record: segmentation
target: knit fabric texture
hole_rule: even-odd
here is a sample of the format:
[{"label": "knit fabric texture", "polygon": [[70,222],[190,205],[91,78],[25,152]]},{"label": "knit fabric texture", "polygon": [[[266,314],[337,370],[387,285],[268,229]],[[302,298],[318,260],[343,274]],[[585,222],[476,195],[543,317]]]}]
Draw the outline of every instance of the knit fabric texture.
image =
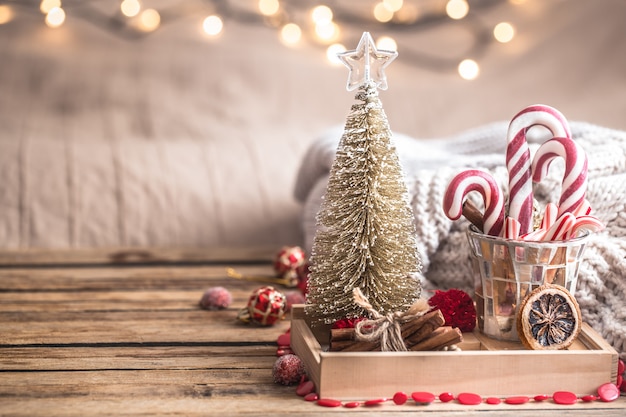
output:
[{"label": "knit fabric texture", "polygon": [[[502,122],[476,128],[451,137],[419,140],[400,134],[394,134],[394,141],[404,170],[414,215],[423,267],[421,279],[425,290],[457,288],[473,294],[473,274],[466,234],[469,222],[463,218],[453,222],[445,216],[442,207],[444,193],[449,182],[458,172],[470,168],[480,168],[489,171],[499,183],[505,196],[508,192],[508,175],[505,165],[506,136],[508,123]],[[606,225],[606,229],[590,237],[579,272],[577,288],[575,295],[582,311],[583,319],[604,337],[617,351],[622,359],[626,359],[626,133],[582,122],[571,122],[572,137],[583,147],[589,157],[587,197],[595,215]],[[325,133],[312,144],[302,162],[295,185],[295,197],[304,204],[302,222],[305,238],[305,248],[309,254],[315,234],[316,216],[325,190],[329,172],[342,131],[340,126]],[[551,166],[547,177],[534,187],[534,196],[543,208],[547,202],[558,202],[564,170],[564,162],[558,157]],[[549,137],[546,129],[535,127],[528,131],[527,139],[533,155],[539,145]],[[482,202],[478,199],[471,192],[470,197],[480,208]]]}]

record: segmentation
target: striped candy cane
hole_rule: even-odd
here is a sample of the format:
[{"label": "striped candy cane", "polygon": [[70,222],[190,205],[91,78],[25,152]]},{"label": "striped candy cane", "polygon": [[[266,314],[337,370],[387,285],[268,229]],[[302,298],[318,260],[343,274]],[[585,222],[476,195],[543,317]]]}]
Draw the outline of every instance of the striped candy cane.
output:
[{"label": "striped candy cane", "polygon": [[526,139],[526,133],[533,126],[540,125],[549,129],[554,136],[565,137],[572,137],[568,122],[559,111],[551,107],[543,105],[532,105],[519,112],[510,122],[507,134],[506,162],[509,175],[509,204],[508,215],[520,221],[520,233],[525,234],[531,231],[532,225],[532,210],[533,204],[531,170],[531,160],[529,148]]},{"label": "striped candy cane", "polygon": [[503,228],[504,216],[504,203],[502,194],[498,185],[490,173],[480,170],[466,170],[456,175],[450,182],[445,193],[443,203],[443,208],[446,216],[452,220],[456,220],[460,218],[462,211],[463,202],[467,194],[472,191],[477,191],[482,195],[485,206],[485,212],[483,216],[483,233],[494,236],[499,236]]},{"label": "striped candy cane", "polygon": [[584,201],[573,213],[576,217],[587,216],[585,215],[590,215],[591,211],[592,211],[591,206],[588,200],[586,198]]},{"label": "striped candy cane", "polygon": [[561,194],[559,201],[558,217],[565,213],[575,213],[581,205],[585,205],[585,197],[587,185],[587,180],[588,162],[586,154],[580,145],[570,138],[558,137],[549,140],[542,144],[538,150],[532,162],[532,178],[534,182],[541,182],[547,175],[550,164],[555,158],[560,157],[564,158],[565,162],[565,171],[562,183]]},{"label": "striped candy cane", "polygon": [[547,231],[543,238],[544,241],[554,241],[565,240],[573,227],[575,225],[576,219],[573,214],[569,213],[565,213],[564,215],[559,217],[555,222]]},{"label": "striped candy cane", "polygon": [[588,230],[591,232],[598,232],[603,230],[605,226],[597,217],[585,215],[587,216],[583,216],[577,217],[574,224],[570,230],[568,234],[568,238],[572,238],[577,237],[579,233],[583,230]]},{"label": "striped candy cane", "polygon": [[545,209],[540,228],[547,230],[555,223],[558,217],[558,206],[553,203],[548,203]]},{"label": "striped candy cane", "polygon": [[509,239],[517,240],[520,236],[520,226],[519,222],[515,219],[507,216],[505,220],[504,233],[504,238]]}]

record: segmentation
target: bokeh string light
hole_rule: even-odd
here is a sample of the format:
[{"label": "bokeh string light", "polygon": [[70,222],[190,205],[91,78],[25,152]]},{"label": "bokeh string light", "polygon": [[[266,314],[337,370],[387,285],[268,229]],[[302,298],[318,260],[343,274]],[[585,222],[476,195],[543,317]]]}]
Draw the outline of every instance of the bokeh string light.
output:
[{"label": "bokeh string light", "polygon": [[[286,47],[297,47],[304,44],[323,48],[331,64],[337,64],[336,54],[345,50],[344,44],[352,44],[364,29],[381,36],[376,41],[380,49],[401,49],[403,61],[428,70],[443,72],[456,71],[464,79],[475,79],[480,73],[479,61],[492,43],[511,43],[516,35],[516,28],[509,22],[488,22],[482,13],[493,7],[523,7],[531,0],[370,0],[357,3],[332,0],[287,1],[283,0],[184,0],[180,1],[156,0],[12,0],[6,1],[0,0],[0,27],[19,20],[22,14],[31,13],[44,14],[43,22],[51,29],[63,26],[67,19],[82,19],[132,41],[146,36],[181,18],[196,18],[204,36],[216,38],[226,31],[231,21],[263,25],[276,30],[278,38]],[[460,25],[467,33],[467,49],[452,56],[441,55],[442,51],[423,49],[414,51],[414,44],[399,34],[424,32],[447,25]],[[113,3],[116,9],[107,12]]]}]

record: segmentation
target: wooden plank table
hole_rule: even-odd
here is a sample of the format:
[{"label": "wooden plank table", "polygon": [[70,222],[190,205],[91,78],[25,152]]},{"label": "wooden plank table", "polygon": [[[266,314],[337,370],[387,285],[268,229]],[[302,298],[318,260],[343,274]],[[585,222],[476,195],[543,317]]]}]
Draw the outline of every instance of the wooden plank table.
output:
[{"label": "wooden plank table", "polygon": [[[571,416],[626,416],[626,397],[611,403],[599,402],[560,406],[549,401],[518,406],[504,405],[463,406],[456,403],[434,403],[428,406],[384,404],[375,408],[323,408],[295,396],[294,389],[272,383],[271,369],[276,359],[276,338],[290,327],[288,320],[274,327],[262,328],[237,323],[236,316],[249,295],[260,284],[228,278],[226,267],[232,267],[245,275],[272,275],[271,259],[277,248],[257,248],[244,250],[178,251],[138,251],[2,252],[0,258],[0,416],[182,415],[308,415],[351,413],[394,416],[420,411],[432,415],[482,416],[486,415],[545,416],[566,413]],[[197,304],[205,288],[218,285],[230,288],[234,299],[231,308],[217,312],[201,310]]]}]

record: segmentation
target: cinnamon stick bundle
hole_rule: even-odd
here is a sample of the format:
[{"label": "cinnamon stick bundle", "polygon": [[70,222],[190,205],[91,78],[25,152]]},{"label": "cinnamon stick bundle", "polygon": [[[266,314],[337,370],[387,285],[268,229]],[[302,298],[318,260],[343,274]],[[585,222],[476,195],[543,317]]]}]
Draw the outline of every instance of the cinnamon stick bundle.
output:
[{"label": "cinnamon stick bundle", "polygon": [[459,329],[448,326],[444,326],[436,329],[424,340],[410,347],[409,350],[416,351],[439,350],[447,346],[459,343],[463,340],[462,333]]},{"label": "cinnamon stick bundle", "polygon": [[[401,326],[401,335],[408,350],[431,350],[459,342],[462,338],[461,333],[458,329],[454,329],[447,327],[445,331],[437,331],[446,322],[440,310],[434,310],[406,323]],[[356,340],[356,333],[354,328],[345,328],[343,329],[332,329],[330,340],[330,351],[381,351],[380,342],[360,341]],[[456,336],[453,336],[450,330],[456,330]]]}]

